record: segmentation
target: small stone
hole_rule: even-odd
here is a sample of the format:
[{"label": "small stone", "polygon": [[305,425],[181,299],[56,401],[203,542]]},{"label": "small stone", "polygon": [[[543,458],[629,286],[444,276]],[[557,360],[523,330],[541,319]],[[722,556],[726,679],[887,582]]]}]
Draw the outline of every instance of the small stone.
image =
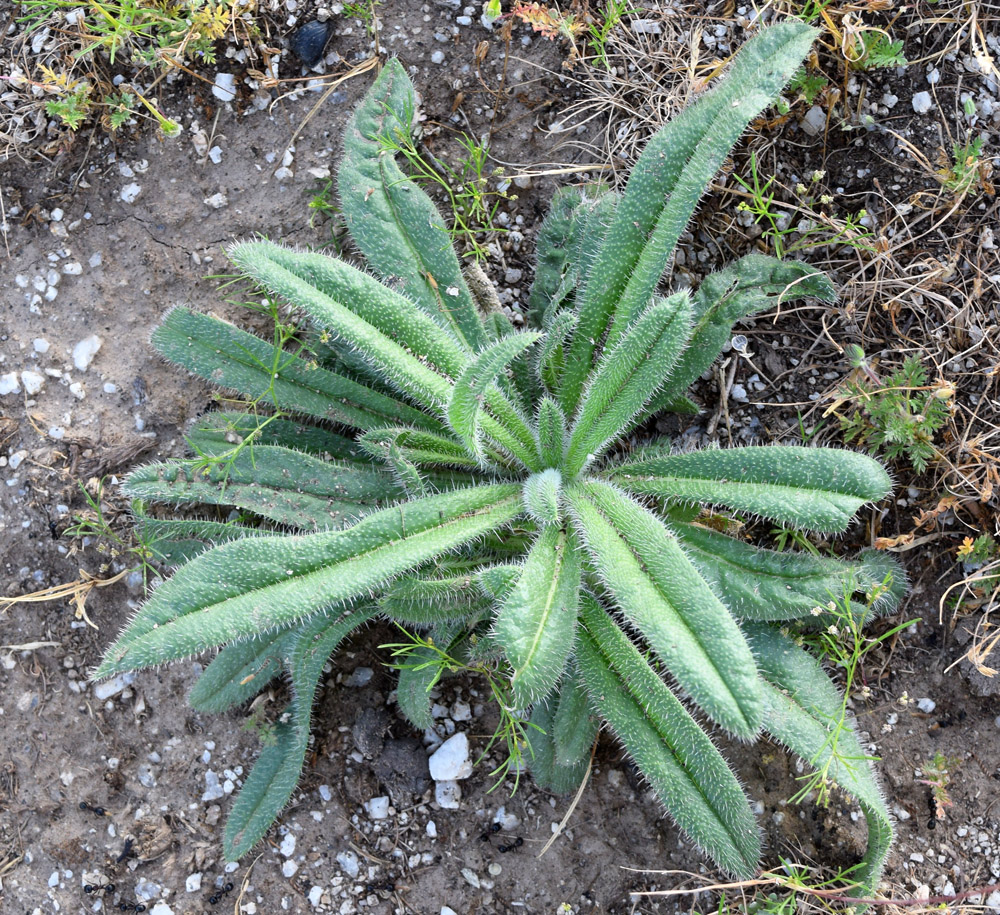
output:
[{"label": "small stone", "polygon": [[174,915],[173,910],[166,903],[158,902],[153,908],[150,913],[150,915]]},{"label": "small stone", "polygon": [[462,868],[461,873],[463,877],[469,885],[476,889],[481,889],[481,884],[478,876],[471,868],[465,867],[467,868]]},{"label": "small stone", "polygon": [[473,768],[469,753],[469,745],[467,736],[463,731],[455,734],[443,743],[428,760],[431,778],[436,781],[451,781],[468,778],[472,774]]},{"label": "small stone", "polygon": [[436,838],[438,834],[436,824],[433,820],[429,820],[426,825],[425,829],[426,835],[430,838]]},{"label": "small stone", "polygon": [[220,72],[216,74],[213,84],[212,91],[213,96],[225,102],[229,102],[234,100],[236,96],[236,82],[234,74]]},{"label": "small stone", "polygon": [[205,774],[206,790],[202,796],[202,802],[208,802],[222,798],[225,794],[218,775],[213,771],[208,769]]},{"label": "small stone", "polygon": [[121,692],[135,681],[135,673],[124,673],[115,676],[108,680],[98,683],[94,688],[94,696],[98,701],[103,702]]},{"label": "small stone", "polygon": [[932,713],[936,707],[936,702],[929,698],[925,697],[918,700],[917,706],[920,711],[926,714]]},{"label": "small stone", "polygon": [[330,25],[325,21],[314,20],[306,23],[297,30],[293,36],[290,43],[293,51],[307,67],[313,67],[321,61],[330,32]]},{"label": "small stone", "polygon": [[82,264],[76,261],[71,261],[66,263],[62,267],[62,274],[70,276],[77,276],[82,274],[83,270]]},{"label": "small stone", "polygon": [[120,199],[124,202],[130,204],[134,203],[141,193],[141,185],[134,183],[130,183],[125,185],[120,192]]},{"label": "small stone", "polygon": [[228,204],[228,199],[225,193],[219,192],[203,199],[204,204],[213,209],[220,209],[226,207]]},{"label": "small stone", "polygon": [[202,881],[202,875],[200,872],[189,875],[186,879],[185,884],[186,892],[191,893],[197,892],[201,889]]},{"label": "small stone", "polygon": [[445,59],[445,56],[443,52],[439,50],[437,50],[432,53],[431,58],[432,63],[439,65],[443,63]]},{"label": "small stone", "polygon": [[458,913],[453,909],[445,904],[440,911],[440,915],[458,915]]},{"label": "small stone", "polygon": [[331,790],[329,786],[325,784],[321,784],[318,788],[318,791],[321,797],[324,802],[329,802],[332,798],[332,794]]},{"label": "small stone", "polygon": [[810,136],[816,136],[823,132],[826,126],[826,114],[822,108],[818,105],[810,108],[806,113],[801,123],[801,127],[806,134]]},{"label": "small stone", "polygon": [[913,95],[911,102],[914,112],[918,114],[924,114],[931,110],[933,106],[933,101],[929,92],[925,91],[921,91]]},{"label": "small stone", "polygon": [[658,21],[646,19],[631,20],[630,27],[635,34],[645,34],[660,35],[662,32],[662,26]]},{"label": "small stone", "polygon": [[323,894],[323,888],[315,885],[311,887],[307,898],[313,907],[318,907],[321,902]]},{"label": "small stone", "polygon": [[81,400],[85,399],[86,393],[85,389],[82,383],[78,382],[75,382],[69,385],[69,389],[71,393],[76,399]]},{"label": "small stone", "polygon": [[352,851],[339,852],[336,859],[345,875],[353,879],[358,877],[360,870],[358,859],[356,854]]},{"label": "small stone", "polygon": [[442,809],[459,809],[461,798],[461,789],[457,781],[441,781],[435,783],[435,800]]},{"label": "small stone", "polygon": [[103,386],[104,393],[109,394],[114,394],[118,392],[118,388],[114,383],[110,382],[106,382]]},{"label": "small stone", "polygon": [[37,372],[31,371],[23,371],[21,374],[21,382],[27,395],[33,396],[41,391],[45,382],[45,376]]},{"label": "small stone", "polygon": [[19,393],[21,389],[19,383],[16,371],[0,375],[0,396]]},{"label": "small stone", "polygon": [[77,370],[86,372],[103,343],[103,340],[95,334],[88,337],[82,340],[75,345],[72,352],[73,363]]},{"label": "small stone", "polygon": [[389,799],[386,795],[372,799],[365,803],[365,807],[370,817],[374,820],[382,820],[388,818],[389,806]]},{"label": "small stone", "polygon": [[373,676],[373,669],[366,667],[357,667],[345,681],[345,685],[351,687],[361,687],[367,685],[371,680]]},{"label": "small stone", "polygon": [[280,852],[285,858],[290,857],[294,854],[296,845],[296,837],[293,832],[288,832],[284,836],[280,846]]},{"label": "small stone", "polygon": [[292,858],[287,860],[282,863],[282,874],[287,878],[292,878],[298,869],[298,865]]},{"label": "small stone", "polygon": [[34,351],[40,354],[44,354],[48,352],[51,346],[51,344],[45,338],[35,338],[33,341],[33,347]]}]

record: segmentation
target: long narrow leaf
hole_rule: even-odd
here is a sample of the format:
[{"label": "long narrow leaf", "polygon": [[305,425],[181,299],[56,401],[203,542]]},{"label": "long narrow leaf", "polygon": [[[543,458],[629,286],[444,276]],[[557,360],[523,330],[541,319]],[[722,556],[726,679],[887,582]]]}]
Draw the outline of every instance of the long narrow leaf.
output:
[{"label": "long narrow leaf", "polygon": [[826,532],[844,531],[857,511],[865,504],[882,500],[891,490],[891,482],[882,465],[865,455],[844,450],[790,446],[755,446],[679,454],[652,460],[619,464],[610,477],[631,493],[653,495],[675,503],[697,503],[722,505],[802,528]]},{"label": "long narrow leaf", "polygon": [[559,680],[573,646],[581,577],[580,552],[574,535],[553,524],[542,529],[523,566],[517,583],[501,605],[494,628],[494,638],[503,648],[513,670],[511,678],[512,700],[516,708],[525,708],[548,694]]},{"label": "long narrow leaf", "polygon": [[580,604],[585,629],[581,632],[577,657],[581,678],[596,708],[639,767],[679,826],[729,872],[744,879],[754,876],[760,854],[760,838],[753,814],[736,778],[710,739],[594,599],[585,596]]},{"label": "long narrow leaf", "polygon": [[110,648],[96,675],[107,676],[122,670],[152,666],[310,616],[320,608],[366,596],[371,589],[512,521],[522,510],[517,486],[488,485],[422,498],[374,513],[347,530],[308,535],[249,538],[217,547],[180,568],[170,580],[157,589],[118,641]]},{"label": "long narrow leaf", "polygon": [[818,32],[797,20],[777,24],[755,36],[739,50],[725,81],[673,119],[650,140],[635,166],[590,275],[560,399],[567,412],[574,411],[593,364],[595,349],[614,346],[639,312],[647,306],[700,197],[751,120],[772,103],[800,65]]},{"label": "long narrow leaf", "polygon": [[566,500],[578,522],[579,532],[591,556],[595,570],[629,622],[633,624],[685,690],[718,723],[740,737],[751,739],[760,728],[763,711],[761,688],[753,658],[736,622],[686,557],[675,536],[657,518],[607,484],[593,482],[566,488]]},{"label": "long narrow leaf", "polygon": [[869,830],[868,847],[860,868],[851,875],[861,883],[851,894],[863,897],[873,895],[884,867],[893,838],[891,819],[881,790],[875,780],[868,755],[861,746],[852,724],[847,720],[844,700],[816,660],[792,641],[766,624],[747,624],[746,629],[758,659],[767,689],[765,694],[767,706],[765,728],[775,738],[816,769],[825,769],[829,778],[855,797],[864,811]]},{"label": "long narrow leaf", "polygon": [[428,196],[398,168],[391,150],[404,135],[408,138],[416,111],[416,98],[413,86],[397,58],[388,59],[374,85],[353,114],[344,131],[344,155],[337,178],[343,213],[352,237],[366,257],[366,261],[387,283],[394,284],[473,352],[487,342],[469,289],[463,276],[445,224]]}]

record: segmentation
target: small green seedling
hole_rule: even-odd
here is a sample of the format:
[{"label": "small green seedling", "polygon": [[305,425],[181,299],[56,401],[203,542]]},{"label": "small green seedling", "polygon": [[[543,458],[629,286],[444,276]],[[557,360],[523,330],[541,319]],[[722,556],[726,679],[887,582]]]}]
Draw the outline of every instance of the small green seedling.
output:
[{"label": "small green seedling", "polygon": [[284,673],[291,697],[229,815],[224,854],[234,861],[256,845],[293,793],[309,743],[312,706],[328,657],[345,638],[378,616],[412,633],[396,651],[399,708],[418,727],[429,720],[429,684],[454,668],[483,674],[500,708],[508,776],[525,761],[538,784],[559,793],[580,789],[601,725],[623,745],[675,821],[721,868],[743,878],[756,874],[761,840],[749,800],[712,738],[709,723],[744,741],[770,734],[858,798],[871,835],[855,889],[864,896],[877,882],[893,837],[884,801],[843,709],[845,701],[816,658],[792,639],[788,626],[837,593],[858,621],[896,606],[906,584],[893,560],[869,551],[853,561],[761,549],[698,523],[702,504],[796,529],[841,533],[864,506],[884,499],[892,487],[883,466],[868,456],[840,449],[764,446],[675,453],[664,439],[645,442],[639,433],[659,411],[692,412],[685,389],[709,367],[740,319],[807,296],[833,301],[830,280],[806,264],[751,254],[705,279],[698,290],[659,294],[664,272],[701,196],[747,126],[778,94],[808,53],[816,30],[792,20],[763,30],[736,55],[727,78],[651,138],[621,196],[604,187],[565,188],[537,233],[538,266],[520,331],[490,304],[498,297],[481,276],[467,282],[444,222],[424,192],[399,169],[394,152],[411,162],[415,91],[401,64],[391,59],[347,125],[338,182],[342,212],[368,268],[259,239],[233,245],[229,258],[257,289],[315,323],[318,336],[278,334],[271,342],[184,307],[172,310],[152,340],[163,356],[256,404],[256,414],[207,414],[189,435],[198,459],[140,467],[124,488],[146,504],[229,506],[236,520],[139,517],[148,537],[173,544],[177,570],[150,597],[107,653],[96,676],[149,667],[219,649],[190,693],[196,709],[221,711],[244,703]]},{"label": "small green seedling", "polygon": [[936,752],[933,758],[921,767],[923,778],[916,780],[921,784],[929,786],[931,790],[935,819],[942,820],[946,818],[948,808],[952,807],[953,803],[948,792],[952,776],[963,761],[957,757],[949,757],[940,752]]}]

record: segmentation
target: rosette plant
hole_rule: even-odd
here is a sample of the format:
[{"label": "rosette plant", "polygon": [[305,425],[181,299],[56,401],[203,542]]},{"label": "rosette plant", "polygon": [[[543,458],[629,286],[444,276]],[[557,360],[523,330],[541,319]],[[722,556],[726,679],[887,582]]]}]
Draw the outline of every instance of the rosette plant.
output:
[{"label": "rosette plant", "polygon": [[[700,196],[748,124],[778,95],[812,45],[814,29],[791,21],[763,30],[736,55],[728,76],[651,139],[620,196],[603,188],[560,192],[537,238],[537,269],[524,330],[492,308],[482,282],[466,282],[443,221],[425,194],[402,174],[392,154],[415,116],[415,92],[400,63],[390,59],[347,125],[338,184],[344,216],[369,268],[260,240],[233,245],[230,260],[271,301],[284,303],[315,329],[315,337],[261,339],[215,318],[177,307],[154,334],[153,344],[165,358],[251,401],[254,411],[203,416],[189,436],[198,458],[146,466],[127,478],[148,540],[178,567],[131,620],[96,672],[101,677],[219,650],[192,689],[196,709],[221,711],[241,704],[284,673],[292,695],[231,811],[225,853],[237,859],[258,841],[294,791],[308,744],[312,701],[325,663],[345,636],[379,616],[429,634],[424,645],[447,646],[448,655],[489,665],[502,682],[505,708],[530,718],[524,756],[540,785],[564,792],[580,785],[601,723],[621,743],[680,827],[724,870],[746,878],[756,871],[761,848],[755,818],[737,779],[705,729],[708,722],[746,742],[767,732],[854,795],[867,813],[871,837],[858,882],[870,887],[884,861],[892,830],[865,753],[843,715],[843,699],[819,663],[781,628],[841,598],[859,614],[896,601],[902,582],[891,563],[871,552],[849,562],[759,549],[698,523],[700,505],[816,531],[840,533],[862,506],[885,498],[891,483],[880,463],[851,451],[803,447],[749,447],[680,453],[641,432],[655,413],[695,409],[683,392],[709,367],[739,319],[805,296],[833,300],[829,279],[806,265],[751,254],[705,280],[698,290],[660,294],[663,273]],[[417,726],[429,725],[428,665],[409,664],[400,672],[399,707]],[[155,519],[147,508],[152,502],[230,507],[228,520]]]}]

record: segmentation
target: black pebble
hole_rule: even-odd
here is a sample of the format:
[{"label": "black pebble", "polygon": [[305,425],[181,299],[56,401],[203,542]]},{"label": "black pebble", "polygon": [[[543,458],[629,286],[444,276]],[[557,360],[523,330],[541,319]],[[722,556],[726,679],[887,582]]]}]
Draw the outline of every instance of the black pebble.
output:
[{"label": "black pebble", "polygon": [[330,32],[329,24],[313,20],[300,27],[291,38],[291,48],[305,65],[311,67],[316,65],[322,57]]}]

